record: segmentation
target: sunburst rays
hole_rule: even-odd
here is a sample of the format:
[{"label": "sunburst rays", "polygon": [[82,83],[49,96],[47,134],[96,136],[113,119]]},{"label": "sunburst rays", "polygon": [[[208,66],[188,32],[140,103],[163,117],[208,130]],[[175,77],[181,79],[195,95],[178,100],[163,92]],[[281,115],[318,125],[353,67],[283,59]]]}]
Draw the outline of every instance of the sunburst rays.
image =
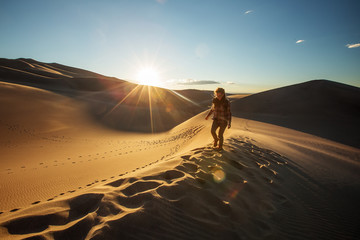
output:
[{"label": "sunburst rays", "polygon": [[[198,106],[198,104],[178,93],[171,90],[145,85],[135,85],[125,96],[125,94],[115,103],[111,109],[104,114],[102,118],[121,118],[128,124],[127,128],[134,128],[130,125],[140,121],[135,117],[149,118],[148,123],[144,122],[148,125],[147,129],[152,133],[156,132],[161,124],[167,124],[168,119],[176,119],[179,115],[176,111],[176,107],[178,107],[187,101],[191,105]],[[148,111],[148,114],[144,115],[144,111]],[[116,92],[116,88],[111,90]],[[122,110],[120,106],[124,106]],[[146,129],[146,126],[142,127]],[[118,115],[114,112],[116,111]]]},{"label": "sunburst rays", "polygon": [[151,91],[151,86],[148,85],[147,87],[148,89],[149,105],[150,121],[151,131],[153,134],[154,130],[153,114],[152,104]]},{"label": "sunburst rays", "polygon": [[129,97],[130,97],[135,90],[140,86],[142,85],[138,85],[135,87],[122,99],[107,113],[103,116],[106,117],[109,115],[119,106]]}]

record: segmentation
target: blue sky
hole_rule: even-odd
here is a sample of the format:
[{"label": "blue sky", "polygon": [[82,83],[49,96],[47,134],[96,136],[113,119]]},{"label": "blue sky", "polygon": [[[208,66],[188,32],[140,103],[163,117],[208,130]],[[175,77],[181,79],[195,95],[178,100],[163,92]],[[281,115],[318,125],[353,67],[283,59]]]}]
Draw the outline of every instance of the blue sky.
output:
[{"label": "blue sky", "polygon": [[151,67],[157,71],[163,86],[175,89],[190,88],[211,89],[222,86],[229,92],[256,92],[315,79],[328,79],[360,87],[360,1],[356,0],[189,0],[120,0],[88,1],[82,0],[62,1],[18,0],[10,1],[0,0],[0,57],[9,58],[18,58],[23,57],[45,62],[55,62],[85,69],[105,75],[136,82],[137,74],[142,67]]}]

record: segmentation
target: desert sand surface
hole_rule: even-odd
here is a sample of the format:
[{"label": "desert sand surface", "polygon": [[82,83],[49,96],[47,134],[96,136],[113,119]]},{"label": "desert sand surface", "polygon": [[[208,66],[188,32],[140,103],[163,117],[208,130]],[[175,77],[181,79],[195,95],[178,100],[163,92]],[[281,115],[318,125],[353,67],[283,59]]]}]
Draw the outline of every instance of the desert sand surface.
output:
[{"label": "desert sand surface", "polygon": [[[77,89],[71,83],[75,70],[67,66],[25,61],[21,69],[24,79],[3,67],[0,85],[0,156],[0,239],[358,239],[360,188],[360,152],[358,138],[345,131],[331,138],[326,137],[327,129],[323,128],[318,132],[311,132],[315,125],[295,117],[300,116],[309,119],[310,111],[316,112],[319,117],[325,117],[316,104],[308,101],[284,103],[282,109],[270,112],[273,120],[282,119],[274,124],[240,116],[244,111],[257,105],[260,110],[269,101],[260,94],[234,98],[231,103],[234,114],[232,128],[225,131],[225,148],[220,152],[211,149],[210,121],[205,120],[208,93],[199,94],[190,89],[182,97],[163,89],[147,88],[148,94],[132,87],[127,89],[119,87],[117,82],[109,88]],[[171,94],[179,111],[158,112],[158,120],[132,121],[131,129],[117,128],[105,121],[104,117],[120,124],[128,123],[120,117],[119,99],[109,98],[116,90],[123,91],[121,101],[131,92],[140,91],[134,100],[124,104],[130,109],[141,102],[144,112],[150,112],[149,94]],[[347,116],[347,123],[353,123],[345,127],[335,119],[328,121],[327,125],[359,131],[355,122],[358,112],[353,112],[358,103],[354,95],[352,106],[347,100],[355,88],[350,88],[337,100],[344,104],[331,109],[340,115]],[[170,130],[153,131],[165,113],[182,115],[183,122],[173,121]],[[31,74],[44,75],[44,66],[49,73],[45,77],[59,77],[56,84],[47,87],[45,78],[29,74],[28,64],[43,66],[40,70]],[[316,93],[323,99],[334,99],[335,94],[323,96],[324,92],[316,86],[319,82],[306,83],[309,89],[317,88]],[[286,95],[287,89],[274,89],[273,98],[280,100],[279,91]],[[304,84],[290,88],[299,94]],[[29,75],[34,76],[32,84],[24,84]],[[84,71],[94,81],[100,77]],[[295,116],[288,112],[292,106],[297,110]],[[183,102],[188,104],[189,111],[182,110]],[[324,82],[334,91],[340,87],[331,88],[333,82]],[[301,126],[309,131],[302,131],[292,126]],[[263,117],[260,111],[251,114]],[[12,80],[3,80],[11,74]],[[145,125],[146,129],[134,130]],[[348,144],[342,139],[349,138]],[[159,99],[158,107],[163,106]],[[121,82],[127,86],[131,83]]]}]

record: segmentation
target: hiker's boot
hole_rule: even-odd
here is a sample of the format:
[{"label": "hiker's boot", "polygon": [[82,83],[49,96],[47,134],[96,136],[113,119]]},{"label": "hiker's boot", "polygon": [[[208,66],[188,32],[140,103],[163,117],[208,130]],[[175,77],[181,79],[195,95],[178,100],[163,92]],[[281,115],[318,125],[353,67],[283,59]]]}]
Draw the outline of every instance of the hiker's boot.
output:
[{"label": "hiker's boot", "polygon": [[221,150],[223,149],[223,138],[220,138],[219,140],[219,144],[218,149]]}]

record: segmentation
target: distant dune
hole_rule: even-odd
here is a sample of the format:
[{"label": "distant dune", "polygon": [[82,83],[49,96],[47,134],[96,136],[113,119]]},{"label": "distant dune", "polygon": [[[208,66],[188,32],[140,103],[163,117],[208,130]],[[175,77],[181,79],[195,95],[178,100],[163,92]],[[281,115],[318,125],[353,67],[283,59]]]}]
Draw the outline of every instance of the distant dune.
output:
[{"label": "distant dune", "polygon": [[122,80],[97,74],[89,71],[53,63],[44,63],[36,61],[32,59],[19,59],[15,60],[7,59],[0,59],[0,80],[7,82],[30,86],[46,90],[74,98],[81,101],[86,104],[88,110],[96,120],[108,127],[124,131],[155,132],[159,132],[169,130],[184,121],[206,109],[211,101],[211,92],[195,90],[173,91],[155,87],[142,86]]},{"label": "distant dune", "polygon": [[258,121],[271,123],[312,134],[329,139],[360,148],[360,110],[360,88],[326,80],[314,80],[307,82],[289,86],[254,94],[236,101],[232,103],[233,112],[235,116],[247,118]]},{"label": "distant dune", "polygon": [[248,96],[240,95],[231,96],[233,116],[232,127],[225,131],[224,151],[217,151],[212,148],[211,121],[204,119],[212,97],[212,91],[185,90],[178,91],[142,86],[79,69],[52,63],[48,64],[28,59],[9,60],[0,58],[0,240],[41,239],[53,240],[74,239],[100,240],[125,239],[222,239],[226,240],[239,239],[295,239],[299,240],[318,239],[358,239],[360,190],[360,150],[357,146],[359,133],[359,88],[328,81],[312,81]]}]

